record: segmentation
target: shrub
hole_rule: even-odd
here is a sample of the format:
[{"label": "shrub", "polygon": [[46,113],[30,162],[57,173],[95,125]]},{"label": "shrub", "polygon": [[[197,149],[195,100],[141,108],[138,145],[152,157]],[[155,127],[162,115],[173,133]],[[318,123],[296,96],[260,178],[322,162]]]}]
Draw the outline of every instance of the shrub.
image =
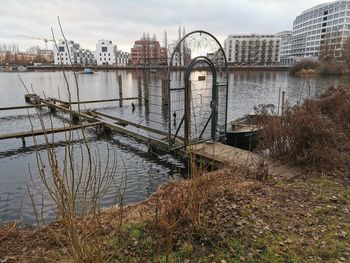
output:
[{"label": "shrub", "polygon": [[300,106],[296,106],[286,111],[283,117],[277,118],[266,117],[261,120],[265,128],[262,132],[258,150],[267,150],[271,157],[284,161],[294,165],[304,166],[319,171],[327,171],[340,169],[347,171],[350,167],[350,92],[349,88],[343,87],[331,87],[317,99],[311,99],[307,100]]},{"label": "shrub", "polygon": [[322,75],[340,75],[344,74],[347,69],[347,67],[345,63],[336,62],[332,62],[330,63],[322,63],[319,68],[319,73]]},{"label": "shrub", "polygon": [[316,61],[308,59],[304,59],[294,64],[290,69],[290,74],[296,75],[300,71],[304,69],[305,70],[311,70],[309,69],[317,70],[319,65],[320,64]]}]

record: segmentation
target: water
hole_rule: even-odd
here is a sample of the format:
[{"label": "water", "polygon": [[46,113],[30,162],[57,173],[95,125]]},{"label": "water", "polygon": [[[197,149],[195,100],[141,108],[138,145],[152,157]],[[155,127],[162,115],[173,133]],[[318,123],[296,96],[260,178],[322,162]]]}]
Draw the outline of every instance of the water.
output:
[{"label": "water", "polygon": [[[19,139],[0,141],[0,221],[17,219],[18,217],[28,224],[35,224],[35,216],[32,205],[32,201],[39,207],[40,214],[48,221],[55,219],[55,211],[38,175],[34,142],[28,137],[25,148]],[[179,176],[183,168],[183,164],[168,156],[157,157],[149,154],[147,146],[128,137],[115,133],[106,138],[98,135],[94,128],[89,128],[86,133],[94,153],[99,150],[102,167],[106,165],[109,153],[117,158],[116,164],[115,183],[119,185],[127,174],[127,181],[124,199],[125,204],[143,200],[155,190],[158,185]],[[228,120],[234,119],[254,110],[254,105],[263,104],[272,104],[277,105],[280,91],[286,91],[286,100],[292,105],[297,103],[309,94],[313,96],[318,94],[334,83],[346,83],[350,79],[320,78],[310,80],[310,92],[306,81],[284,72],[241,72],[229,74],[229,87]],[[19,74],[26,86],[22,85],[16,73],[0,73],[0,107],[24,105],[24,95],[27,89],[43,96],[60,98],[65,101],[68,97],[67,86],[63,74],[59,72],[28,72]],[[116,72],[98,72],[92,75],[78,75],[79,91],[81,100],[117,98],[119,94]],[[34,110],[0,111],[0,134],[36,129],[40,129],[41,125]],[[131,106],[131,101],[125,101],[123,107],[119,107],[118,102],[89,105],[84,105],[82,109],[93,108],[143,124],[147,124],[147,118],[152,109],[148,109],[134,101],[137,109],[133,112]],[[117,72],[123,77],[123,97],[134,97],[138,96],[137,82],[141,72],[123,71]],[[46,126],[62,127],[67,121],[68,116],[59,114],[52,119],[47,111],[43,110],[43,120]],[[63,159],[65,147],[63,134],[55,134],[55,140],[58,159]],[[114,204],[116,199],[116,187],[111,187],[107,192],[102,201],[102,206],[109,206]],[[71,87],[72,98],[73,102],[77,97],[73,74],[68,72],[67,79]],[[45,158],[46,154],[43,137],[37,137],[37,144],[41,146],[37,150]],[[81,135],[74,141],[74,147],[79,151],[81,145],[84,149]],[[160,78],[164,77],[158,73],[151,76],[151,82],[160,84]],[[35,187],[44,191],[45,199],[40,195]],[[158,93],[157,88],[151,88],[149,93]],[[32,200],[28,196],[28,188],[32,194]],[[166,120],[166,116],[162,116],[161,120]],[[41,208],[44,199],[45,205]]]}]

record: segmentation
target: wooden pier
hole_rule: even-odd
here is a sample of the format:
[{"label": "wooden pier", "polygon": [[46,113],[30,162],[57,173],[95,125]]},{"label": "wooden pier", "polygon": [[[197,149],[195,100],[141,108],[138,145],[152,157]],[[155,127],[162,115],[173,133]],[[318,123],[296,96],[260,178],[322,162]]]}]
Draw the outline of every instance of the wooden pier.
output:
[{"label": "wooden pier", "polygon": [[[0,135],[0,140],[13,139],[21,139],[24,147],[25,145],[25,138],[65,132],[96,126],[100,126],[106,129],[112,130],[131,137],[147,144],[152,151],[164,153],[168,151],[168,133],[154,128],[137,123],[96,110],[81,112],[74,110],[70,107],[80,102],[68,102],[52,98],[44,99],[34,94],[32,94],[25,97],[27,103],[31,105],[8,107],[0,108],[0,110],[11,110],[37,108],[48,107],[52,112],[59,111],[69,114],[73,116],[73,120],[81,124],[70,125],[65,127],[26,131]],[[183,149],[176,150],[177,154],[184,156],[191,156],[197,159],[204,160],[209,164],[216,164],[231,163],[251,169],[255,169],[262,161],[268,170],[268,174],[274,177],[283,177],[287,179],[293,178],[303,172],[282,164],[279,162],[248,151],[223,144],[219,142],[202,142],[200,143],[193,143],[187,150]],[[127,100],[139,100],[140,96],[131,98],[96,100],[82,101],[79,103],[97,103]],[[159,135],[160,139],[148,136],[147,131]],[[176,136],[176,140],[183,142],[185,140],[180,136]],[[175,135],[170,135],[173,140]],[[135,129],[127,128],[130,126]]]},{"label": "wooden pier", "polygon": [[220,143],[220,142],[213,143],[203,143],[192,145],[187,153],[199,159],[204,159],[208,162],[219,163],[223,164],[226,163],[236,164],[237,166],[246,167],[251,170],[259,169],[258,165],[263,165],[267,170],[267,174],[275,178],[282,178],[288,180],[300,175],[304,172],[301,169],[284,164],[279,161],[245,150]]}]

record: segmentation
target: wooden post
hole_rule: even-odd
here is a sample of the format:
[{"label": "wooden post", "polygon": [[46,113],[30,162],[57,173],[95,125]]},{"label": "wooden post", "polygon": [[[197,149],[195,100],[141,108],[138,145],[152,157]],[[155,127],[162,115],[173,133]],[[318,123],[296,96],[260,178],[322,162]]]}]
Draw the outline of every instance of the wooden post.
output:
[{"label": "wooden post", "polygon": [[277,114],[279,117],[280,111],[280,107],[281,103],[280,99],[281,101],[281,86],[279,86],[278,102],[278,110]]},{"label": "wooden post", "polygon": [[145,71],[144,70],[143,75],[144,89],[143,93],[144,105],[144,112],[145,120],[148,121],[149,121],[150,113],[149,93],[149,76],[146,74],[149,74]]},{"label": "wooden post", "polygon": [[119,102],[119,106],[121,107],[123,106],[123,102],[122,100],[123,96],[122,83],[122,76],[120,75],[118,75],[119,92],[119,97],[121,100]]},{"label": "wooden post", "polygon": [[138,101],[139,105],[142,105],[142,81],[141,77],[142,76],[138,77],[138,99],[139,97]]},{"label": "wooden post", "polygon": [[161,82],[162,98],[163,105],[168,105],[168,84],[167,86],[168,82],[167,79],[162,79]]},{"label": "wooden post", "polygon": [[282,97],[281,112],[282,117],[284,114],[284,109],[285,105],[284,107],[285,101],[285,91],[282,92]]},{"label": "wooden post", "polygon": [[72,118],[73,124],[78,124],[80,121],[80,117],[77,115],[72,113]]}]

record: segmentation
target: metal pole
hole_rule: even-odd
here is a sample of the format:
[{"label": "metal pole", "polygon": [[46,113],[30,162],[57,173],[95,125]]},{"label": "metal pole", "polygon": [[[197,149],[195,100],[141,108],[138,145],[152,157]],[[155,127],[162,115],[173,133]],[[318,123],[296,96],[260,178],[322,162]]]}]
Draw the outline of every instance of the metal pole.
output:
[{"label": "metal pole", "polygon": [[187,80],[185,90],[185,112],[184,110],[185,116],[185,129],[184,133],[185,137],[185,147],[187,150],[187,148],[190,144],[191,128],[190,130],[191,122],[191,81],[189,80]]},{"label": "metal pole", "polygon": [[212,90],[212,113],[212,122],[211,137],[214,142],[216,138],[216,129],[218,116],[218,109],[217,111],[218,103],[218,95],[217,82],[217,78],[215,68],[212,68],[213,79]]},{"label": "metal pole", "polygon": [[120,75],[118,75],[119,92],[119,97],[121,100],[119,102],[119,106],[122,107],[123,105],[123,99],[122,101],[123,95],[122,80],[122,76]]}]

